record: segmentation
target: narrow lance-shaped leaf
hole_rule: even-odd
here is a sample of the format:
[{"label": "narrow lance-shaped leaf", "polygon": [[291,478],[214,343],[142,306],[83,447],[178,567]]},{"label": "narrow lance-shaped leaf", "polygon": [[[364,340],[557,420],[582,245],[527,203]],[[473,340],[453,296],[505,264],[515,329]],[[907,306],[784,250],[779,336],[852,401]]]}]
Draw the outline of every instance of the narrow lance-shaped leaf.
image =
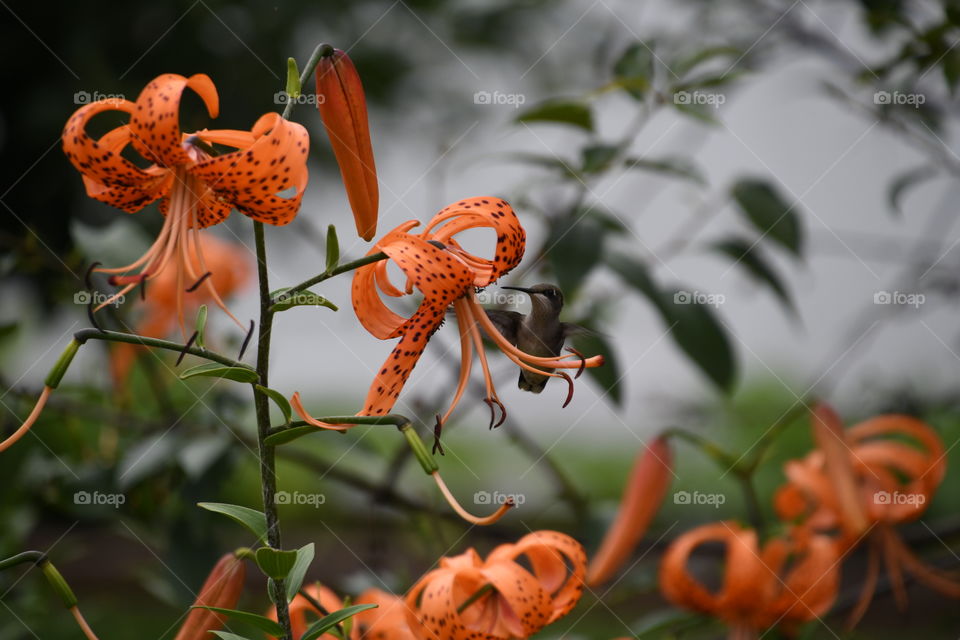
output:
[{"label": "narrow lance-shaped leaf", "polygon": [[741,238],[732,237],[713,244],[713,248],[719,252],[733,259],[735,265],[742,267],[756,280],[770,287],[790,314],[796,315],[796,311],[789,293],[778,275],[768,263],[756,242],[752,242]]},{"label": "narrow lance-shaped leaf", "polygon": [[257,381],[260,377],[255,370],[245,367],[233,367],[217,363],[208,363],[189,368],[182,372],[179,377],[184,380],[195,377],[208,377],[223,378],[239,382],[248,383]]},{"label": "narrow lance-shaped leaf", "polygon": [[636,99],[641,100],[652,83],[654,71],[654,57],[649,44],[638,42],[628,47],[614,65],[615,82]]},{"label": "narrow lance-shaped leaf", "polygon": [[223,503],[200,502],[198,506],[209,511],[225,515],[244,526],[257,536],[257,540],[265,540],[267,531],[266,516],[261,512],[244,506]]},{"label": "narrow lance-shaped leaf", "polygon": [[315,556],[315,547],[314,543],[310,543],[297,550],[294,566],[290,570],[285,581],[286,594],[288,602],[294,599],[302,584],[306,573]]},{"label": "narrow lance-shaped leaf", "polygon": [[307,630],[301,638],[301,640],[314,640],[322,635],[334,627],[341,622],[363,611],[379,606],[375,604],[360,604],[350,606],[332,613],[319,620],[312,625]]},{"label": "narrow lance-shaped leaf", "polygon": [[252,626],[272,636],[281,637],[284,633],[284,629],[279,623],[259,614],[231,609],[216,607],[200,607],[202,608],[217,612],[225,615],[232,619]]},{"label": "narrow lance-shaped leaf", "polygon": [[594,128],[592,114],[589,106],[581,102],[566,100],[555,100],[538,105],[524,112],[517,118],[518,122],[526,123],[537,122],[546,122],[570,125],[592,132]]}]

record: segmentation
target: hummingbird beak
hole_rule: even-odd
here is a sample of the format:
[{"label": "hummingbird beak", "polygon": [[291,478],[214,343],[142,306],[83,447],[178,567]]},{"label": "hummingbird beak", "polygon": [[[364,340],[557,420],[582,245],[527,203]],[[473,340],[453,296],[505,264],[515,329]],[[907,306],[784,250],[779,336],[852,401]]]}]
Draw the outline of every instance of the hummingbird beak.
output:
[{"label": "hummingbird beak", "polygon": [[518,291],[532,295],[532,291],[528,288],[509,286],[501,286],[500,289],[514,290]]}]

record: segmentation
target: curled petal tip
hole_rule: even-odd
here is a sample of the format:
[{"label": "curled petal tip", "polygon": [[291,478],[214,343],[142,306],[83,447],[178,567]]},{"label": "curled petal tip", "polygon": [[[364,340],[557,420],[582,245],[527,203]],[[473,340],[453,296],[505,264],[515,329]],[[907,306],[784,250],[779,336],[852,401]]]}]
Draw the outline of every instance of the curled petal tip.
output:
[{"label": "curled petal tip", "polygon": [[324,429],[339,431],[346,431],[351,425],[336,425],[320,421],[312,417],[304,408],[301,400],[299,392],[294,392],[290,400],[291,406],[294,410],[304,421],[313,426]]},{"label": "curled petal tip", "polygon": [[446,485],[439,473],[435,471],[431,474],[441,492],[448,503],[458,515],[466,521],[472,524],[481,526],[493,524],[503,517],[515,504],[512,498],[508,498],[506,502],[499,507],[494,513],[484,517],[475,516],[464,509],[459,503]]}]

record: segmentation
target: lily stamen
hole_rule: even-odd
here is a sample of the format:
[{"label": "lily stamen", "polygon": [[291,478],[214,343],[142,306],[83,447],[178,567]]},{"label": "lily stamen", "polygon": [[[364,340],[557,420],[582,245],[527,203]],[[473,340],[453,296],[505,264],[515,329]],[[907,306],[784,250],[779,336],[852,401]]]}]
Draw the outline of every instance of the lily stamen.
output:
[{"label": "lily stamen", "polygon": [[41,413],[53,389],[49,386],[45,386],[33,409],[27,418],[19,428],[12,434],[0,442],[0,452],[4,451],[15,443],[25,435],[32,427]]},{"label": "lily stamen", "polygon": [[492,524],[496,522],[506,514],[511,508],[515,506],[513,499],[509,497],[493,514],[483,517],[475,516],[464,509],[455,498],[443,480],[438,471],[430,473],[444,497],[453,510],[462,518],[471,524],[483,526]]}]

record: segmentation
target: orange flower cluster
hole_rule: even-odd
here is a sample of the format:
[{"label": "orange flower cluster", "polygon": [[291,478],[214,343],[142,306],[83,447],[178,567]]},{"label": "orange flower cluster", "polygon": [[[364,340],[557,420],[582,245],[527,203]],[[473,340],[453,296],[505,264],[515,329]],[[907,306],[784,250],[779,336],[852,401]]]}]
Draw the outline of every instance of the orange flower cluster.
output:
[{"label": "orange flower cluster", "polygon": [[[468,382],[475,348],[481,362],[487,391],[486,402],[501,409],[501,423],[506,415],[503,405],[498,398],[489,372],[480,329],[519,367],[544,375],[564,378],[573,388],[569,375],[551,370],[601,366],[602,356],[583,359],[578,356],[538,357],[521,351],[499,332],[477,301],[474,289],[488,286],[519,264],[525,248],[525,232],[512,208],[502,199],[491,197],[478,197],[458,201],[441,210],[419,235],[410,231],[420,223],[412,219],[383,236],[369,253],[384,252],[406,275],[406,285],[400,289],[390,281],[385,260],[362,267],[355,272],[352,289],[353,307],[360,322],[373,335],[381,339],[401,338],[377,373],[369,389],[361,416],[375,416],[389,413],[430,338],[443,322],[448,308],[453,305],[457,317],[462,353],[460,378],[451,406],[438,422],[444,423],[460,400]],[[491,258],[480,257],[465,250],[455,238],[459,233],[478,228],[493,229],[496,239]],[[379,293],[396,298],[411,294],[415,288],[424,295],[419,307],[408,319],[398,315],[383,302]],[[297,393],[291,403],[304,420],[320,428],[343,429],[344,425],[331,425],[311,418],[303,407]],[[494,427],[495,413],[490,420]]]},{"label": "orange flower cluster", "polygon": [[[363,592],[352,604],[376,604],[377,608],[364,610],[352,617],[350,640],[417,640],[407,626],[402,598],[379,589],[372,588]],[[303,587],[303,591],[322,607],[323,611],[317,609],[313,602],[301,594],[294,598],[289,607],[293,640],[300,640],[313,621],[345,607],[343,600],[327,587],[317,584]],[[336,640],[337,636],[327,633],[318,637],[322,640]],[[267,616],[277,621],[276,608],[271,608]]]},{"label": "orange flower cluster", "polygon": [[[813,430],[817,447],[804,458],[785,463],[786,484],[775,493],[774,508],[787,527],[786,533],[760,544],[754,531],[729,522],[704,525],[681,535],[666,552],[660,570],[661,591],[675,604],[718,617],[730,625],[731,637],[748,638],[779,623],[789,630],[827,613],[837,597],[842,560],[849,551],[865,542],[870,545],[868,570],[861,597],[850,618],[852,627],[868,608],[878,579],[880,558],[884,558],[898,604],[906,605],[903,571],[910,572],[920,581],[946,595],[960,598],[960,583],[926,565],[910,551],[893,529],[897,524],[918,518],[926,509],[945,473],[944,448],[933,428],[908,416],[886,415],[875,417],[846,430],[834,410],[822,404],[813,411]],[[726,548],[723,584],[717,592],[708,591],[686,568],[693,550],[708,542],[721,542]]]},{"label": "orange flower cluster", "polygon": [[[177,309],[182,321],[182,293],[196,283],[203,286],[217,305],[229,314],[215,287],[196,232],[226,219],[234,208],[257,221],[280,226],[289,223],[298,212],[308,178],[306,161],[310,142],[305,128],[274,113],[263,114],[250,131],[204,129],[191,134],[181,132],[179,111],[182,93],[189,88],[199,95],[212,118],[219,113],[219,98],[213,82],[204,73],[188,77],[166,73],[149,82],[134,103],[123,99],[104,99],[80,107],[68,121],[62,135],[63,149],[68,159],[81,174],[88,196],[131,213],[158,199],[165,219],[161,232],[147,253],[129,265],[117,268],[98,268],[93,271],[112,274],[111,283],[123,287],[96,308],[104,307],[146,281],[156,278],[171,264],[177,277]],[[111,112],[128,116],[129,120],[95,140],[85,132],[89,121],[97,115]],[[143,170],[123,155],[128,146],[151,165]],[[217,155],[212,145],[220,145],[237,150]],[[139,269],[135,276],[127,273]]]}]

